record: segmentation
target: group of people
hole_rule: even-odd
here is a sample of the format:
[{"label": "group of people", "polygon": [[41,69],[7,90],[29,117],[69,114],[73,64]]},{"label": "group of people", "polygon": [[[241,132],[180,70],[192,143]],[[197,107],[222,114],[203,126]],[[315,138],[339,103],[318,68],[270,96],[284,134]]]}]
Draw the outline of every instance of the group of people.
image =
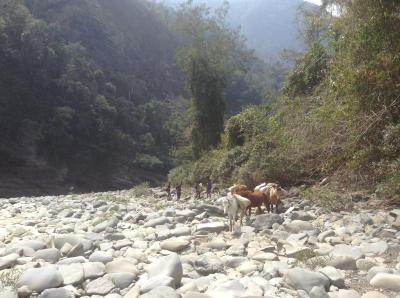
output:
[{"label": "group of people", "polygon": [[[198,182],[197,180],[194,187],[195,197],[196,199],[200,199],[202,193],[204,188],[202,183]],[[207,177],[205,189],[206,191],[206,198],[211,198],[212,188],[213,186],[210,177]],[[177,185],[176,184],[175,188],[177,200],[180,200],[182,192],[182,181]],[[171,199],[172,195],[171,183],[169,181],[168,183],[165,190],[167,193],[168,199]]]},{"label": "group of people", "polygon": [[[177,194],[177,200],[180,200],[181,195],[182,191],[182,182],[181,182],[175,186],[176,196]],[[168,198],[169,200],[171,197],[171,184],[169,181],[168,184],[166,188],[166,190]]]},{"label": "group of people", "polygon": [[[200,200],[201,194],[203,191],[203,184],[198,181],[196,181],[195,186],[195,198]],[[206,198],[211,198],[212,188],[212,182],[210,178],[211,177],[207,177],[206,184],[205,189],[206,187]]]}]

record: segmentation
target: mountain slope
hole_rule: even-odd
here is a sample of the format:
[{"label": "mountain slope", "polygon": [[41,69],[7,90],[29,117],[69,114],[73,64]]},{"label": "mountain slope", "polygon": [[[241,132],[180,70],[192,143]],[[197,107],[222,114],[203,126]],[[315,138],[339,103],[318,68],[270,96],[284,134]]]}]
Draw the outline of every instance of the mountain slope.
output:
[{"label": "mountain slope", "polygon": [[156,16],[138,1],[124,0],[112,5],[107,1],[45,1],[1,0],[0,21],[0,133],[2,140],[0,147],[0,195],[36,194],[60,191],[72,185],[80,190],[107,189],[131,185],[133,181],[157,179],[168,169],[170,161],[169,149],[175,142],[177,126],[167,126],[172,110],[184,111],[184,106],[166,102],[166,97],[183,95],[183,84],[175,63],[174,53],[177,43],[167,27],[160,22]]},{"label": "mountain slope", "polygon": [[140,1],[136,0],[109,1],[105,0],[88,0],[54,1],[28,0],[29,7],[35,16],[42,19],[51,24],[56,24],[60,27],[65,39],[71,42],[79,42],[86,48],[91,58],[112,76],[117,88],[119,96],[123,96],[135,100],[145,101],[153,97],[161,99],[170,96],[182,95],[182,81],[175,63],[175,52],[177,44],[174,34]]}]

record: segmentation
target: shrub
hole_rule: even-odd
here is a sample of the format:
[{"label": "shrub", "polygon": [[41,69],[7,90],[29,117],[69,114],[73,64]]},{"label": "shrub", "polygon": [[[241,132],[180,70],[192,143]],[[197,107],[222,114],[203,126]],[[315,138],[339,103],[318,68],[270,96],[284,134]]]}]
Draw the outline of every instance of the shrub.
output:
[{"label": "shrub", "polygon": [[131,190],[134,195],[140,197],[138,196],[143,196],[149,194],[150,189],[150,185],[149,182],[143,182],[133,187],[132,190]]},{"label": "shrub", "polygon": [[352,199],[349,193],[345,192],[341,189],[335,183],[331,183],[320,187],[311,187],[304,190],[301,194],[302,197],[311,201],[330,211],[338,211],[347,210],[351,208],[353,204]]},{"label": "shrub", "polygon": [[14,290],[16,293],[17,289],[17,283],[22,274],[22,271],[19,269],[8,269],[10,270],[5,270],[1,272],[0,273],[0,290],[6,288],[10,288]]}]

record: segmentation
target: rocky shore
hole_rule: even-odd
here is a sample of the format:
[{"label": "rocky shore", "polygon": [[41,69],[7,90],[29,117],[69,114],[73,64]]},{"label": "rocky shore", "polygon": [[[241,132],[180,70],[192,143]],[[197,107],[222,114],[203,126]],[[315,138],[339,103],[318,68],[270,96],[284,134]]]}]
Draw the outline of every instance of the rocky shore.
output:
[{"label": "rocky shore", "polygon": [[215,199],[198,201],[191,199],[180,201],[167,201],[160,189],[152,189],[149,195],[138,197],[131,191],[123,191],[74,195],[27,198],[0,199],[0,298],[33,297],[48,298],[97,297],[118,298],[216,298],[255,297],[367,298],[400,297],[400,209],[383,210],[369,209],[366,202],[355,203],[353,211],[329,212],[298,197],[296,189],[292,189],[280,214],[253,215],[243,226],[232,233],[227,231],[227,220]]}]

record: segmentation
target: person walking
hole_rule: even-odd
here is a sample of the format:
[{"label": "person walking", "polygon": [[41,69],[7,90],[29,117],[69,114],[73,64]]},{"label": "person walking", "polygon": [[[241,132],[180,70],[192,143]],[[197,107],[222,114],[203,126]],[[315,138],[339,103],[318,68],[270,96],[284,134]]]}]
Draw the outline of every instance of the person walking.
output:
[{"label": "person walking", "polygon": [[176,185],[176,190],[177,200],[179,201],[181,196],[182,186],[182,180],[179,185],[178,183],[177,187]]},{"label": "person walking", "polygon": [[169,181],[168,184],[166,188],[167,196],[168,199],[171,199],[171,184]]},{"label": "person walking", "polygon": [[210,177],[207,178],[206,187],[206,198],[210,198],[211,199],[212,186],[212,182],[210,178]]},{"label": "person walking", "polygon": [[200,183],[197,181],[196,180],[195,187],[195,197],[196,199],[200,199],[201,194],[201,190]]}]

